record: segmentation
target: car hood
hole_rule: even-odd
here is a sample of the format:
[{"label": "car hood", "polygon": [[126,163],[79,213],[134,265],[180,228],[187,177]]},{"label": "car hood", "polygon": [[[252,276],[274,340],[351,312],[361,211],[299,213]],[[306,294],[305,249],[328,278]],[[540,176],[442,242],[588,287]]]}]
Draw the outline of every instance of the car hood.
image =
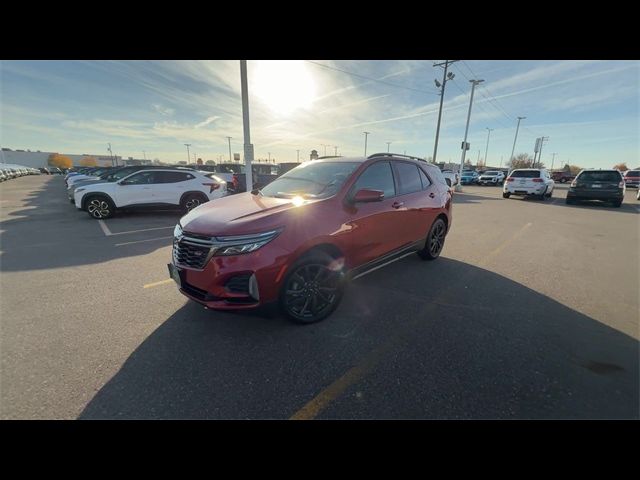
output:
[{"label": "car hood", "polygon": [[254,233],[267,229],[282,226],[283,218],[289,211],[295,210],[297,214],[303,214],[312,205],[323,200],[308,200],[302,205],[294,205],[291,199],[260,196],[247,192],[216,199],[208,202],[198,207],[183,217],[179,222],[185,232],[208,236],[225,235],[236,235]]},{"label": "car hood", "polygon": [[100,179],[84,179],[74,183],[69,187],[77,188],[89,185],[101,183],[111,183],[106,180]]}]

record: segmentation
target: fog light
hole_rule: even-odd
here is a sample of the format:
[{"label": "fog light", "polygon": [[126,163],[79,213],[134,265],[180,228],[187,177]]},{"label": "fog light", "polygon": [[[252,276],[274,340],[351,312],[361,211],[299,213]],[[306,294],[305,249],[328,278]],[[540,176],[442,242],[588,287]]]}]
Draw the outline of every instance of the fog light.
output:
[{"label": "fog light", "polygon": [[252,274],[249,280],[249,295],[254,299],[259,302],[259,293],[257,280],[255,274]]}]

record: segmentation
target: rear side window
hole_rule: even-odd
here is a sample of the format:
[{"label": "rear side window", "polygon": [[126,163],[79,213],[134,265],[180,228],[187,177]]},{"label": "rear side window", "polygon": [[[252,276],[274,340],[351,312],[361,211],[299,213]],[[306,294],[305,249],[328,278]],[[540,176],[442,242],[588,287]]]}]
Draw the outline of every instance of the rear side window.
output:
[{"label": "rear side window", "polygon": [[163,171],[165,172],[155,172],[159,179],[156,183],[176,183],[189,180],[195,178],[194,176],[188,173],[184,172],[169,172]]},{"label": "rear side window", "polygon": [[439,168],[433,167],[428,167],[428,170],[431,177],[435,181],[442,184],[449,186],[449,185],[446,180]]},{"label": "rear side window", "polygon": [[541,176],[541,172],[536,170],[517,170],[512,172],[510,176],[514,178],[538,178]]},{"label": "rear side window", "polygon": [[606,182],[610,182],[617,183],[621,181],[621,175],[619,172],[611,171],[586,171],[581,173],[578,177],[579,181]]},{"label": "rear side window", "polygon": [[389,162],[377,162],[370,166],[360,175],[353,188],[355,194],[358,190],[365,189],[380,190],[384,192],[384,197],[387,198],[395,196],[395,188],[392,170]]},{"label": "rear side window", "polygon": [[423,170],[419,168],[419,172],[422,184],[422,189],[426,189],[431,183],[426,175]]},{"label": "rear side window", "polygon": [[412,164],[404,162],[395,162],[396,170],[398,174],[399,188],[399,194],[405,194],[414,193],[422,190],[422,182],[420,176],[419,168]]},{"label": "rear side window", "polygon": [[640,177],[640,171],[638,170],[634,170],[636,171],[628,171],[625,176],[628,177]]}]

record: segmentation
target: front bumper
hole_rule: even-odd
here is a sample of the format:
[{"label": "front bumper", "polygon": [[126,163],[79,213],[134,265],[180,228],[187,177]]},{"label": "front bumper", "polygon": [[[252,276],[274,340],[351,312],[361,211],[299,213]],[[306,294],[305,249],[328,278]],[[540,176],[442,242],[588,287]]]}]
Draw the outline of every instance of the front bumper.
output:
[{"label": "front bumper", "polygon": [[[181,284],[179,290],[184,295],[194,301],[212,309],[225,310],[240,310],[254,308],[277,301],[290,256],[290,252],[284,250],[274,243],[276,239],[252,253],[228,256],[212,256],[202,269],[196,269],[177,264],[172,254],[172,265],[178,269]],[[249,281],[254,282],[256,292],[248,287]]]},{"label": "front bumper", "polygon": [[499,179],[497,178],[488,178],[484,179],[480,178],[478,181],[479,184],[495,184],[499,183]]}]

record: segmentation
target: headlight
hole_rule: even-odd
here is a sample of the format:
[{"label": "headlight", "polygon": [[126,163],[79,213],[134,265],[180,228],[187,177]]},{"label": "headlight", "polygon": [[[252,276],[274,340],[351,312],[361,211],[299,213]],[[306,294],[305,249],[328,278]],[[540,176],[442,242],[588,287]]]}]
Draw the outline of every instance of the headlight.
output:
[{"label": "headlight", "polygon": [[275,238],[283,229],[278,229],[258,234],[254,234],[235,236],[216,237],[216,245],[217,249],[214,255],[234,255],[248,253],[252,252],[260,248]]},{"label": "headlight", "polygon": [[175,227],[173,233],[174,237],[178,237],[182,235],[183,231],[180,224],[178,222]]}]

